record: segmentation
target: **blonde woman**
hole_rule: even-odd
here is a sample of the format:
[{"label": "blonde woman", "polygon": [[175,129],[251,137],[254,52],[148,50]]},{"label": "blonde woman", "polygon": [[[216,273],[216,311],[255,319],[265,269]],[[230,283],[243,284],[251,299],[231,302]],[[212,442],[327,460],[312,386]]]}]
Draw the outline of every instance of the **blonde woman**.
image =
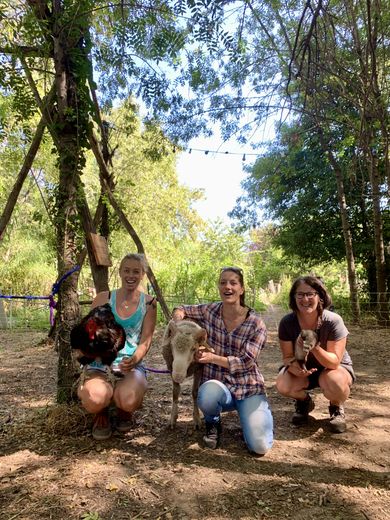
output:
[{"label": "blonde woman", "polygon": [[109,378],[107,372],[92,369],[87,371],[83,382],[78,389],[78,395],[84,408],[89,412],[96,414],[91,433],[96,440],[104,440],[109,438],[112,433],[111,423],[108,412],[108,407],[113,400],[117,408],[116,429],[121,432],[128,432],[132,426],[132,413],[141,406],[147,387],[146,373],[142,362],[150,347],[156,323],[156,300],[139,289],[146,270],[146,261],[143,255],[131,253],[127,255],[122,259],[119,270],[121,281],[121,286],[118,290],[99,292],[92,303],[92,308],[109,303],[117,323],[124,328],[126,335],[125,347],[120,351],[111,368],[115,378]]}]

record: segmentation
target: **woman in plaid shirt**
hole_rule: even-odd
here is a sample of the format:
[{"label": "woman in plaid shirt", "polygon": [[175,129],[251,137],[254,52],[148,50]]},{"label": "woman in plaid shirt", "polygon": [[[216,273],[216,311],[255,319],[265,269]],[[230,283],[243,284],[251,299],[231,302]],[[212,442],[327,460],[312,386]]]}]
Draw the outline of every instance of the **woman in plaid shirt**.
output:
[{"label": "woman in plaid shirt", "polygon": [[247,307],[244,300],[245,292],[242,268],[226,267],[221,270],[218,284],[221,301],[209,304],[179,306],[173,310],[173,320],[192,319],[207,331],[207,342],[216,352],[200,352],[196,360],[204,365],[198,399],[198,404],[204,415],[206,424],[206,434],[203,438],[206,447],[214,449],[219,445],[221,433],[220,412],[237,410],[240,420],[245,441],[250,452],[263,456],[273,445],[273,420],[265,392],[264,379],[257,365],[257,360],[266,340],[266,328],[258,313]]}]

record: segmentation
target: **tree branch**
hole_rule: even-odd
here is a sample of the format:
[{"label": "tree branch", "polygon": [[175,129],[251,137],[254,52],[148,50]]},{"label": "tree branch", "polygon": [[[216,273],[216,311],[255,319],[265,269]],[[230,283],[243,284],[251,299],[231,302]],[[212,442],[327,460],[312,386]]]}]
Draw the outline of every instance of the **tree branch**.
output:
[{"label": "tree branch", "polygon": [[34,160],[42,139],[45,127],[45,122],[43,117],[42,117],[37,127],[35,134],[18,175],[15,183],[9,195],[3,212],[0,218],[0,240],[2,240],[7,226],[10,220],[22,187]]},{"label": "tree branch", "polygon": [[11,46],[0,47],[0,54],[12,55],[13,56],[34,57],[38,57],[47,58],[48,57],[47,53],[43,52],[43,50],[39,48],[30,46],[21,46],[13,45]]}]

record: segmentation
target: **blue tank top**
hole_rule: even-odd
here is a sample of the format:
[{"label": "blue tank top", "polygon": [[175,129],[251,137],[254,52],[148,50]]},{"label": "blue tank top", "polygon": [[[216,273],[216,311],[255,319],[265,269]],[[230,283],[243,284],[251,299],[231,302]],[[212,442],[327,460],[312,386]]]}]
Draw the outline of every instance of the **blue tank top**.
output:
[{"label": "blue tank top", "polygon": [[118,355],[113,364],[114,369],[121,361],[125,357],[131,357],[137,349],[140,340],[143,322],[146,312],[146,302],[145,293],[141,292],[138,306],[135,312],[130,316],[126,318],[122,318],[117,314],[116,307],[116,290],[111,292],[110,303],[116,322],[124,328],[126,335],[125,347],[118,353]]}]

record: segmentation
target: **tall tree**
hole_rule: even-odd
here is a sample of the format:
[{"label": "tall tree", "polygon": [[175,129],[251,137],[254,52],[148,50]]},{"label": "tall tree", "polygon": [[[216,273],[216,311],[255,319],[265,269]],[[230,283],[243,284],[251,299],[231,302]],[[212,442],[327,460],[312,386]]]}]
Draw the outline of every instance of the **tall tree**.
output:
[{"label": "tall tree", "polygon": [[[96,86],[91,75],[93,60],[99,72],[104,102],[108,105],[122,93],[127,97],[132,91],[144,96],[146,104],[155,112],[183,109],[183,98],[176,87],[169,89],[169,75],[158,65],[165,59],[164,66],[171,64],[177,69],[179,53],[187,40],[193,49],[194,37],[215,44],[215,35],[218,35],[221,7],[177,1],[173,6],[169,1],[114,5],[90,0],[25,0],[2,6],[0,46],[4,66],[0,74],[0,86],[14,92],[21,113],[39,109],[52,138],[58,157],[59,178],[56,193],[55,216],[58,270],[61,277],[72,269],[77,262],[80,239],[80,222],[78,216],[81,212],[85,234],[94,226],[81,182],[81,176],[85,161],[85,151],[94,141],[91,130],[93,120],[99,122],[99,111],[97,105]],[[71,398],[72,375],[69,336],[70,329],[78,316],[77,287],[78,272],[73,272],[61,284],[57,314],[59,318],[59,341],[58,400],[63,401]],[[111,193],[110,174],[106,169],[108,157],[102,156],[103,162],[99,164],[101,173],[105,172],[104,188]],[[53,85],[55,91],[54,114],[42,97]],[[189,6],[192,10],[193,22],[189,24],[178,19]],[[194,131],[194,125],[188,125],[188,136]]]}]

